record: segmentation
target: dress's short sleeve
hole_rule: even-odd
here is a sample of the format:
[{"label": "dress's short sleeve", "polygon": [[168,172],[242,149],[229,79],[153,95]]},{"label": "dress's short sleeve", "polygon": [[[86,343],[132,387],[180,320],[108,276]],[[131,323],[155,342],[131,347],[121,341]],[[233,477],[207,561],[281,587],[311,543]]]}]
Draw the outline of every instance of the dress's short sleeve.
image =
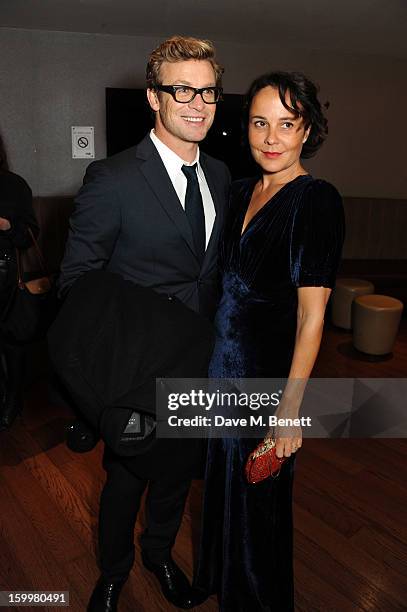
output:
[{"label": "dress's short sleeve", "polygon": [[333,287],[341,256],[345,227],[342,200],[337,190],[327,182],[319,179],[310,181],[305,190],[294,217],[292,230],[290,255],[291,259],[291,276],[293,284],[297,287],[306,286]]}]

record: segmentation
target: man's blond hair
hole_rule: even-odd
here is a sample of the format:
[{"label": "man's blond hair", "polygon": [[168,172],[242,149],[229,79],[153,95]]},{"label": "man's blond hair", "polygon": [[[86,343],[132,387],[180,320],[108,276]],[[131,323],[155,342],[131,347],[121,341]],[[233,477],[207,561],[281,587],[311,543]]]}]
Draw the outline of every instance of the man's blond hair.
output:
[{"label": "man's blond hair", "polygon": [[215,72],[216,85],[221,87],[221,81],[223,69],[217,62],[215,49],[211,41],[207,40],[203,40],[191,37],[174,36],[161,43],[150,55],[146,70],[146,79],[148,88],[153,90],[155,85],[160,84],[160,69],[163,62],[171,62],[171,63],[190,60],[206,60],[210,62]]}]

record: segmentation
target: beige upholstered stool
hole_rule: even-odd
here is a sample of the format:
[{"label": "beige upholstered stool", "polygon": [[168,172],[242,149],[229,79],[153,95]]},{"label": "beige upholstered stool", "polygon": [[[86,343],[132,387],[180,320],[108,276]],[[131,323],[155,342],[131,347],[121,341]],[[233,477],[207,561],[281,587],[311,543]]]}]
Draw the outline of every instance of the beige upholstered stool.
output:
[{"label": "beige upholstered stool", "polygon": [[332,293],[332,321],[334,325],[346,329],[352,329],[351,318],[352,303],[355,298],[361,295],[370,294],[374,293],[374,286],[371,282],[359,279],[351,278],[338,278],[334,289]]},{"label": "beige upholstered stool", "polygon": [[403,303],[395,298],[386,296],[373,294],[358,297],[354,300],[352,310],[353,343],[356,349],[372,355],[383,355],[391,352],[393,348],[394,343],[397,333],[403,308]]}]

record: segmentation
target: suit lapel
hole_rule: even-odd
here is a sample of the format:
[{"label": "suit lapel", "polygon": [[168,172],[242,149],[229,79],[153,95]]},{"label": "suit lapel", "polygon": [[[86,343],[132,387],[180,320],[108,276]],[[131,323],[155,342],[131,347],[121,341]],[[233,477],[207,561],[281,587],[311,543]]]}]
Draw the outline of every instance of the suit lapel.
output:
[{"label": "suit lapel", "polygon": [[146,137],[137,148],[137,155],[143,158],[146,162],[141,166],[141,170],[150,187],[154,192],[161,205],[176,226],[192,252],[196,257],[194,247],[192,231],[189,224],[183,208],[181,204],[163,163],[156,149],[149,136]]}]

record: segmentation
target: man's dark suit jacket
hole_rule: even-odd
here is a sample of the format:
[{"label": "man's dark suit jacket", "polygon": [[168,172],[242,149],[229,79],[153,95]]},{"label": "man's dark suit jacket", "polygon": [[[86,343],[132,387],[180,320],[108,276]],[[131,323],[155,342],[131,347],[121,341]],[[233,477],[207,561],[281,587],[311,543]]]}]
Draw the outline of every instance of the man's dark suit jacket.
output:
[{"label": "man's dark suit jacket", "polygon": [[217,248],[226,210],[230,178],[228,170],[224,163],[201,152],[200,160],[215,206],[216,218],[202,267],[195,253],[192,233],[187,218],[160,157],[148,134],[138,145],[105,160],[94,162],[88,167],[83,186],[76,199],[76,206],[70,222],[71,228],[61,269],[59,284],[60,294],[64,294],[76,279],[89,269],[104,269],[117,273],[139,285],[176,296],[187,306],[207,316],[212,316],[217,305]]},{"label": "man's dark suit jacket", "polygon": [[[215,205],[216,219],[201,268],[194,249],[192,233],[185,213],[162,161],[148,134],[138,145],[107,159],[92,163],[88,168],[83,185],[76,199],[76,206],[70,222],[71,226],[59,282],[60,295],[64,295],[78,278],[90,270],[104,270],[117,274],[137,285],[176,297],[191,309],[211,319],[217,307],[219,295],[219,283],[217,267],[218,244],[225,216],[231,175],[224,163],[214,159],[201,152],[200,161]],[[133,458],[141,477],[146,478],[152,477],[152,466],[166,465],[168,471],[178,472],[187,465],[196,463],[200,448],[196,441],[158,440],[143,460],[140,455]],[[181,324],[178,333],[184,333]],[[182,377],[183,373],[179,370],[177,376]],[[120,352],[120,346],[113,349]]]}]

